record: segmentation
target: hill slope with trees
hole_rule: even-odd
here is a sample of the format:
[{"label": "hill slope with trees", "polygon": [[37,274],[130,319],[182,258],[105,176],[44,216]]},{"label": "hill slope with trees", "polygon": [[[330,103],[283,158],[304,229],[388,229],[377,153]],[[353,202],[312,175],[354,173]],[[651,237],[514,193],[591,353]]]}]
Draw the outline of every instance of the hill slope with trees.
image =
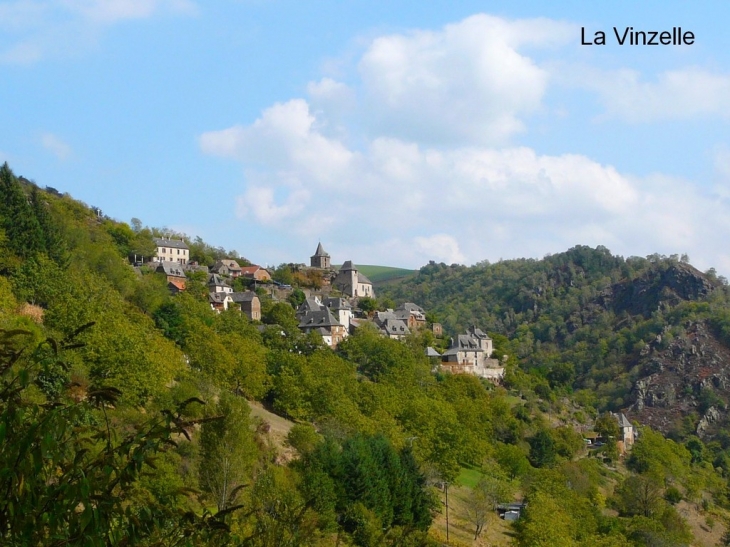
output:
[{"label": "hill slope with trees", "polygon": [[[317,546],[444,545],[442,533],[432,525],[449,489],[466,471],[475,478],[463,516],[478,536],[495,516],[493,503],[525,497],[529,507],[513,531],[516,545],[689,545],[693,536],[674,505],[683,499],[721,515],[727,506],[727,447],[722,439],[706,443],[693,435],[668,439],[647,427],[625,464],[618,462],[611,439],[602,454],[588,453],[578,429],[589,427],[600,410],[617,402],[630,355],[665,356],[686,333],[677,330],[688,321],[704,325],[724,350],[724,284],[673,260],[626,261],[600,249],[577,248],[546,262],[528,260],[469,268],[428,265],[413,279],[393,288],[393,294],[424,304],[454,330],[473,321],[493,332],[496,348],[509,354],[507,388],[493,386],[474,377],[435,373],[423,350],[434,338],[424,331],[398,342],[365,327],[332,352],[316,334],[300,334],[292,305],[262,297],[262,323],[254,323],[234,309],[216,314],[207,303],[204,275],[189,274],[185,293],[171,295],[163,274],[129,265],[129,254],[149,254],[152,238],[162,231],[116,221],[68,196],[15,176],[6,164],[0,170],[0,441],[0,537],[5,545],[146,545]],[[287,437],[294,459],[282,458],[263,423],[250,416],[249,399],[295,422]],[[621,283],[637,283],[668,309],[620,309],[633,302]],[[190,239],[191,259],[203,263],[235,253]],[[680,281],[667,298],[662,278],[671,266],[698,278],[692,287]],[[652,494],[636,504],[642,491]]]}]

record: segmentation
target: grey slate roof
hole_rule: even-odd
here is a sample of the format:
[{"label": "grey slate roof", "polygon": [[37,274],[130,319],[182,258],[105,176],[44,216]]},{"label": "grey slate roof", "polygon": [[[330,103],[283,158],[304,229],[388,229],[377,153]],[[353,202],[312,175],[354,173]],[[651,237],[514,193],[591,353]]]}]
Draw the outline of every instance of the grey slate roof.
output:
[{"label": "grey slate roof", "polygon": [[214,273],[209,275],[208,280],[208,286],[223,286],[227,287],[228,283],[221,277],[217,274]]},{"label": "grey slate roof", "polygon": [[305,313],[311,311],[320,311],[326,307],[313,297],[307,297],[297,310],[297,315]]},{"label": "grey slate roof", "polygon": [[232,295],[229,293],[213,292],[209,292],[209,301],[211,302],[220,303],[224,303],[224,302],[228,296],[229,297]]},{"label": "grey slate roof", "polygon": [[390,335],[405,335],[410,334],[410,330],[406,324],[402,320],[396,319],[386,319],[381,327],[383,331]]},{"label": "grey slate roof", "polygon": [[484,351],[480,346],[478,339],[470,334],[464,335],[458,335],[455,341],[454,347],[460,350],[466,350],[480,352]]},{"label": "grey slate roof", "polygon": [[241,271],[241,267],[238,263],[238,262],[232,259],[223,259],[218,262],[220,262],[224,265],[231,271]]},{"label": "grey slate roof", "polygon": [[430,346],[426,348],[426,355],[429,357],[440,357],[441,355],[434,348]]},{"label": "grey slate roof", "polygon": [[184,272],[183,267],[180,263],[176,262],[166,261],[161,261],[155,270],[158,272],[162,272],[169,276],[179,277],[184,278],[186,277]]},{"label": "grey slate roof", "polygon": [[349,260],[344,262],[339,271],[341,272],[344,271],[356,270],[351,260]]},{"label": "grey slate roof", "polygon": [[186,243],[182,240],[177,239],[157,238],[153,238],[154,243],[159,247],[165,247],[179,249],[184,249],[188,250],[189,248]]},{"label": "grey slate roof", "polygon": [[618,413],[618,418],[619,426],[622,428],[629,427],[633,427],[633,424],[630,423],[626,416],[622,413]]},{"label": "grey slate roof", "polygon": [[346,299],[342,298],[326,298],[323,303],[326,307],[332,310],[350,310],[353,308],[350,304]]},{"label": "grey slate roof", "polygon": [[319,242],[316,250],[314,255],[312,256],[319,257],[329,257],[330,255],[324,250],[322,245],[321,242]]},{"label": "grey slate roof", "polygon": [[406,302],[398,307],[397,310],[404,310],[410,312],[416,312],[425,313],[424,309],[416,304],[410,302]]},{"label": "grey slate roof", "polygon": [[299,328],[308,329],[324,327],[342,326],[327,308],[313,311],[308,311],[300,317],[300,321]]},{"label": "grey slate roof", "polygon": [[366,283],[372,285],[372,282],[363,274],[359,272],[358,273],[358,282],[361,283]]},{"label": "grey slate roof", "polygon": [[257,294],[252,291],[246,291],[244,292],[239,292],[227,293],[230,295],[234,302],[238,303],[251,301],[255,298],[257,298]]}]

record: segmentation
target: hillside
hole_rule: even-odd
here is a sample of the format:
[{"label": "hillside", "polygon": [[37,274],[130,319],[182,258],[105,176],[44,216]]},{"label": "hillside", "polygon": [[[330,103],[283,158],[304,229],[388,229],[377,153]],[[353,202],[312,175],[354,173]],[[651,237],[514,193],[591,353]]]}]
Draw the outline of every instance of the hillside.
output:
[{"label": "hillside", "polygon": [[[386,266],[368,265],[357,265],[358,270],[366,276],[376,285],[397,280],[401,280],[415,275],[418,271]],[[342,265],[338,265],[333,267],[337,269]]]},{"label": "hillside", "polygon": [[730,369],[728,342],[728,283],[711,272],[704,274],[676,257],[627,258],[613,256],[604,248],[577,247],[541,260],[518,260],[468,267],[428,264],[414,278],[384,288],[381,294],[396,300],[413,300],[432,312],[450,333],[463,331],[472,322],[510,340],[501,349],[513,357],[522,370],[532,373],[531,382],[543,382],[556,393],[568,389],[600,408],[625,409],[631,418],[678,436],[719,430],[727,420],[726,404],[730,399],[726,371]]},{"label": "hillside", "polygon": [[[0,542],[4,545],[202,545],[226,547],[444,546],[446,492],[451,484],[450,517],[460,542],[534,545],[622,547],[697,543],[677,507],[684,503],[708,522],[727,516],[730,446],[722,435],[730,318],[725,283],[674,258],[622,259],[603,249],[579,247],[541,261],[521,260],[467,267],[431,264],[387,289],[384,296],[421,303],[453,333],[474,322],[490,331],[507,368],[504,386],[435,370],[424,349],[437,341],[426,328],[400,341],[363,326],[331,350],[317,333],[302,334],[292,304],[261,291],[261,321],[251,321],[235,307],[219,313],[210,307],[206,271],[189,270],[183,288],[171,291],[165,273],[129,264],[129,255],[150,255],[162,230],[113,220],[69,196],[15,176],[7,164],[0,168],[0,484]],[[618,457],[616,418],[602,411],[634,405],[634,414],[673,434],[673,440],[645,427],[628,457]],[[208,266],[222,258],[244,260],[202,241],[179,234],[190,250],[190,259]],[[482,527],[497,518],[494,505],[518,499],[529,503],[517,523]],[[587,449],[582,434],[595,428],[606,444]],[[695,435],[694,408],[707,409],[700,439]],[[678,429],[674,422],[660,413],[676,409],[683,416]]]}]

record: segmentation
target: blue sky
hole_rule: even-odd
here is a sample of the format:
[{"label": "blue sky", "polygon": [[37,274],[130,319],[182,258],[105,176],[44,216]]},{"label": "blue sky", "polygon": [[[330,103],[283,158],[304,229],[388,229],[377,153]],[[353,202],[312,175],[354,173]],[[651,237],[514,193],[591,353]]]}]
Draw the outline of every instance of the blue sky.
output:
[{"label": "blue sky", "polygon": [[[697,266],[730,273],[730,62],[730,4],[723,2],[550,2],[481,2],[339,1],[301,2],[254,0],[0,0],[0,161],[8,161],[16,173],[71,194],[122,221],[139,218],[147,225],[169,228],[233,250],[257,263],[306,262],[320,239],[334,260],[418,268],[429,260],[464,263],[557,253],[577,244],[604,245],[621,256],[687,253]],[[695,34],[693,46],[617,46],[610,36],[613,27],[661,31],[678,26]],[[607,46],[581,46],[580,27],[609,34]]]}]

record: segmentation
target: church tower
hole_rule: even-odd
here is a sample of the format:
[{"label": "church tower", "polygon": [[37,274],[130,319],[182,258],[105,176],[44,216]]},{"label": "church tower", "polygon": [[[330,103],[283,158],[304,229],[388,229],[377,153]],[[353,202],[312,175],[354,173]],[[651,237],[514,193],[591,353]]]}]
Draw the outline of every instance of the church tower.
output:
[{"label": "church tower", "polygon": [[320,241],[314,255],[310,259],[310,265],[314,268],[327,269],[331,268],[330,256],[323,248]]}]

